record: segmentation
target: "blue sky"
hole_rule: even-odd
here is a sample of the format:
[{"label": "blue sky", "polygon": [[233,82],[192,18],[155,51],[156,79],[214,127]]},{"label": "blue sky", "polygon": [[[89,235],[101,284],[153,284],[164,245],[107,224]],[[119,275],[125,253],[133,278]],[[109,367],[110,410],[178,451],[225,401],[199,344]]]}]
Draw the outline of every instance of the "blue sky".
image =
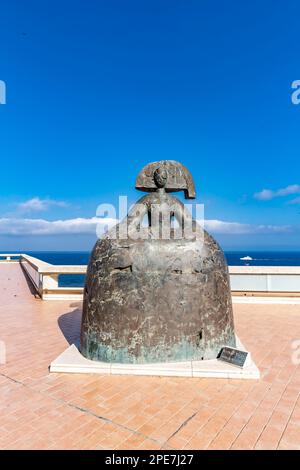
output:
[{"label": "blue sky", "polygon": [[186,165],[194,176],[198,202],[204,203],[207,226],[225,249],[300,249],[300,144],[299,139],[300,105],[291,104],[292,82],[300,78],[299,1],[179,1],[173,0],[119,1],[7,0],[0,3],[0,80],[6,81],[6,105],[0,105],[0,148],[1,170],[0,213],[0,250],[90,250],[95,240],[95,235],[89,224],[99,203],[116,203],[119,195],[127,194],[131,203],[142,194],[133,189],[136,175],[146,163],[161,159],[176,159]]}]

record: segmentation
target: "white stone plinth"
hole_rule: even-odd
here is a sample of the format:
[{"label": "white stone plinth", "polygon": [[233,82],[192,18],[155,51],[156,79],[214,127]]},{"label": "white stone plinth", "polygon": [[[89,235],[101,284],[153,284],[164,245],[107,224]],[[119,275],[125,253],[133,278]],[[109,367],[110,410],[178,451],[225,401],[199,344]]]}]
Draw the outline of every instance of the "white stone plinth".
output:
[{"label": "white stone plinth", "polygon": [[[260,379],[260,373],[252,358],[247,366],[241,368],[216,359],[199,361],[177,362],[163,363],[141,364],[123,364],[99,362],[86,359],[79,351],[75,344],[72,344],[50,364],[50,372],[73,373],[88,373],[118,375],[137,375],[166,376],[199,377],[205,377],[239,379]],[[244,350],[245,349],[237,337],[237,348]]]}]

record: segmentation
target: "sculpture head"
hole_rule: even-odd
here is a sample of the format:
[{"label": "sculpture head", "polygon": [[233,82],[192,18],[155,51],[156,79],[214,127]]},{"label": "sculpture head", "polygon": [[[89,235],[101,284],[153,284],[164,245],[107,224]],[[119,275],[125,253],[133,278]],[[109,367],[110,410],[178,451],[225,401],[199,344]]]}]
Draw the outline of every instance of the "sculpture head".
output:
[{"label": "sculpture head", "polygon": [[147,192],[151,192],[155,191],[159,188],[164,188],[166,192],[184,191],[186,200],[195,198],[195,186],[191,174],[186,167],[177,161],[169,160],[161,160],[163,161],[154,162],[147,165],[141,170],[136,180],[136,184],[135,185],[136,189]]},{"label": "sculpture head", "polygon": [[168,177],[168,173],[166,169],[162,167],[158,167],[154,172],[154,176],[153,174],[155,185],[159,188],[164,188],[166,185]]}]

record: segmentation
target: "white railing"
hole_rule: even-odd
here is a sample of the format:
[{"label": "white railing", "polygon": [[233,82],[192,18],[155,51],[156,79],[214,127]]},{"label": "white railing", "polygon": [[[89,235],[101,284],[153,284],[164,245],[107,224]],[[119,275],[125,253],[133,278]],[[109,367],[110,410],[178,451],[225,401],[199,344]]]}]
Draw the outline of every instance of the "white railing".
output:
[{"label": "white railing", "polygon": [[[257,296],[292,297],[300,297],[300,267],[287,266],[279,267],[253,266],[229,266],[231,289],[233,296]],[[82,299],[83,293],[83,287],[63,287],[59,286],[58,279],[59,275],[69,274],[82,275],[86,274],[87,265],[53,265],[25,254],[0,254],[0,262],[19,262],[34,287],[36,291],[43,300],[56,299]]]},{"label": "white railing", "polygon": [[280,266],[276,267],[258,266],[230,266],[229,268],[231,288],[233,295],[255,295],[294,296],[300,296],[300,267],[294,266]]},{"label": "white railing", "polygon": [[85,265],[53,265],[40,260],[25,254],[20,254],[19,259],[20,264],[33,285],[36,291],[43,300],[60,300],[64,299],[73,300],[81,300],[83,293],[83,287],[60,287],[58,281],[59,275],[70,274],[81,275],[86,274],[87,266]]},{"label": "white railing", "polygon": [[0,262],[19,262],[19,259],[21,255],[17,253],[18,254],[15,253],[11,254],[0,254]]}]

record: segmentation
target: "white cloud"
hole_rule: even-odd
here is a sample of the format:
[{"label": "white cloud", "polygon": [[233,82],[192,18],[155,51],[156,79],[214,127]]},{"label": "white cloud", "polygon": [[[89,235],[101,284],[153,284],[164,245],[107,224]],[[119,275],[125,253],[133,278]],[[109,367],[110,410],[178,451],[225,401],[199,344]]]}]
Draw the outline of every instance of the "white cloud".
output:
[{"label": "white cloud", "polygon": [[205,220],[204,226],[207,231],[214,233],[218,233],[225,234],[223,233],[240,234],[249,233],[250,227],[250,225],[236,222],[227,222],[219,220]]},{"label": "white cloud", "polygon": [[300,204],[300,197],[296,197],[298,198],[295,198],[290,201],[289,200],[289,204]]},{"label": "white cloud", "polygon": [[[104,232],[106,227],[110,228],[116,224],[118,220],[111,218],[105,218],[94,217],[90,218],[80,218],[61,220],[57,220],[51,221],[43,219],[19,218],[0,218],[0,235],[11,235],[18,236],[27,235],[35,236],[73,234],[96,234],[96,228],[98,233]],[[297,226],[281,225],[264,225],[245,224],[237,222],[230,222],[218,220],[205,220],[205,229],[214,234],[230,234],[234,235],[251,234],[286,233],[291,231]]]},{"label": "white cloud", "polygon": [[218,220],[205,220],[205,229],[214,234],[230,234],[234,235],[249,234],[256,234],[281,233],[290,232],[292,229],[292,227],[288,225],[266,225],[262,224],[260,225],[237,223],[239,222],[229,222]]},{"label": "white cloud", "polygon": [[263,189],[263,190],[254,194],[254,198],[256,199],[263,200],[269,200],[273,199],[274,195],[274,191],[266,189]]},{"label": "white cloud", "polygon": [[106,226],[112,226],[116,223],[116,219],[103,219],[95,217],[90,218],[80,218],[50,221],[42,219],[3,218],[0,219],[0,235],[51,235],[74,234],[95,234],[97,225],[104,228]]},{"label": "white cloud", "polygon": [[64,201],[60,201],[49,199],[40,199],[39,197],[35,197],[33,198],[28,200],[17,205],[17,209],[23,213],[34,212],[39,212],[47,210],[51,207],[55,206],[58,207],[66,207],[69,205]]},{"label": "white cloud", "polygon": [[284,188],[281,188],[276,190],[264,189],[261,191],[254,194],[254,198],[261,200],[270,200],[276,197],[281,197],[294,194],[299,194],[300,192],[300,185],[294,184],[295,185],[290,185]]}]

